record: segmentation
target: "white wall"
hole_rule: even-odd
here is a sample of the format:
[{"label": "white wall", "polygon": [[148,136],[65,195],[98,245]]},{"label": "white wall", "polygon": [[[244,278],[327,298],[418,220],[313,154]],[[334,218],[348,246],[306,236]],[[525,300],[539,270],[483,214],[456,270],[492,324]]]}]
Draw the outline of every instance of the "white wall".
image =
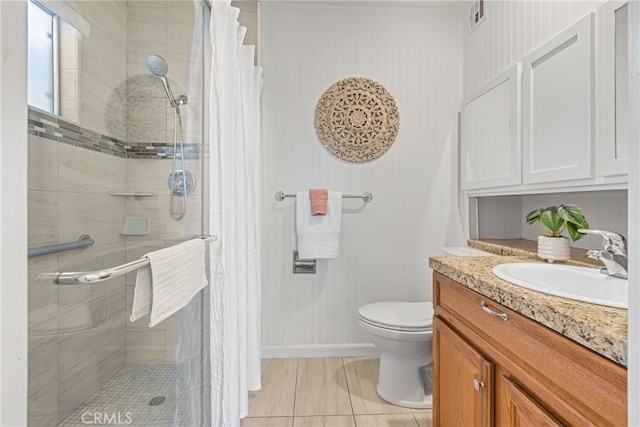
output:
[{"label": "white wall", "polygon": [[0,95],[0,296],[0,426],[26,426],[27,418],[27,260],[25,256],[27,249],[27,135],[26,30],[26,2],[0,2]]},{"label": "white wall", "polygon": [[[367,342],[358,325],[356,309],[363,304],[379,301],[401,300],[414,301],[431,299],[431,271],[428,266],[428,257],[439,253],[442,245],[462,243],[462,230],[457,209],[457,113],[462,87],[460,9],[438,10],[415,6],[387,6],[374,3],[342,5],[321,3],[263,2],[260,33],[265,83],[263,95],[263,257],[263,345],[329,344]],[[371,78],[385,86],[395,98],[400,112],[400,129],[396,142],[384,156],[369,164],[353,165],[339,161],[325,150],[315,135],[313,120],[316,101],[330,85],[341,79],[356,76]],[[274,201],[276,190],[291,192],[322,186],[354,195],[370,190],[375,198],[366,207],[360,200],[348,200],[344,203],[340,259],[320,262],[317,275],[291,275],[292,252],[296,247],[293,200]]]},{"label": "white wall", "polygon": [[603,1],[528,1],[504,1],[490,0],[485,2],[486,18],[469,36],[467,29],[467,14],[463,14],[464,31],[463,41],[464,59],[464,95],[469,95],[555,35],[596,8]]}]

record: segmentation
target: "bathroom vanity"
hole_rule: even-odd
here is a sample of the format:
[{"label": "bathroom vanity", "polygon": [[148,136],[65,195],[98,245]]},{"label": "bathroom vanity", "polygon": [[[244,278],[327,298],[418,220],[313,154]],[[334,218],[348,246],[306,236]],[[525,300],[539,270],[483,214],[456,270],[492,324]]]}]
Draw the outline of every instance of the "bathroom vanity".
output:
[{"label": "bathroom vanity", "polygon": [[432,258],[430,263],[434,271],[434,305],[435,313],[433,333],[434,375],[434,426],[464,425],[468,426],[581,425],[627,425],[626,316],[626,310],[581,303],[546,295],[511,285],[491,275],[492,266],[507,262],[536,262],[535,258],[498,256],[478,258]]}]

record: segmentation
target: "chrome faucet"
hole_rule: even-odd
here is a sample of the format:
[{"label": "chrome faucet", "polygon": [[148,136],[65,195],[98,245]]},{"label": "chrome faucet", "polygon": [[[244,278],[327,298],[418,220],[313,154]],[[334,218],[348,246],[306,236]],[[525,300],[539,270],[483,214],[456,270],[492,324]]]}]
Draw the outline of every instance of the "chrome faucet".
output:
[{"label": "chrome faucet", "polygon": [[600,235],[603,239],[603,250],[588,250],[587,255],[589,258],[601,261],[606,267],[600,270],[603,274],[626,279],[628,278],[627,265],[626,239],[621,235],[612,231],[589,229],[579,229],[578,233]]}]

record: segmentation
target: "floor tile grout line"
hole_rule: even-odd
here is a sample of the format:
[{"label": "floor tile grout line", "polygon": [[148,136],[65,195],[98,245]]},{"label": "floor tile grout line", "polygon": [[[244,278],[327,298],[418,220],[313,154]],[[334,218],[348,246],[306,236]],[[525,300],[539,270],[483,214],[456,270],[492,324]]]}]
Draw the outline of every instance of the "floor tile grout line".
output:
[{"label": "floor tile grout line", "polygon": [[412,412],[411,413],[411,414],[413,417],[416,424],[416,427],[420,427],[420,424],[417,418],[416,419],[416,414]]},{"label": "floor tile grout line", "polygon": [[297,396],[298,390],[298,378],[299,366],[300,358],[296,358],[296,371],[294,389],[294,399],[293,406],[292,417],[295,417],[296,411]]},{"label": "floor tile grout line", "polygon": [[345,377],[345,382],[346,384],[349,397],[350,404],[351,410],[351,415],[353,419],[355,425],[355,413],[353,405],[353,401],[351,396],[351,392],[348,379],[348,375],[347,375],[344,357],[341,358],[341,359],[343,370]]}]

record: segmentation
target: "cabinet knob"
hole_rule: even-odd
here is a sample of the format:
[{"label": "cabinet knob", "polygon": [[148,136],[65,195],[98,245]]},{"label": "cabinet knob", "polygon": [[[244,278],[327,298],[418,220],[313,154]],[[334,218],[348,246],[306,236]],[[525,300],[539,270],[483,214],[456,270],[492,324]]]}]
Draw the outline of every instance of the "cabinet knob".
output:
[{"label": "cabinet knob", "polygon": [[478,379],[474,379],[473,382],[473,386],[476,391],[478,391],[481,389],[479,388],[484,388],[485,384],[481,381],[476,380]]}]

